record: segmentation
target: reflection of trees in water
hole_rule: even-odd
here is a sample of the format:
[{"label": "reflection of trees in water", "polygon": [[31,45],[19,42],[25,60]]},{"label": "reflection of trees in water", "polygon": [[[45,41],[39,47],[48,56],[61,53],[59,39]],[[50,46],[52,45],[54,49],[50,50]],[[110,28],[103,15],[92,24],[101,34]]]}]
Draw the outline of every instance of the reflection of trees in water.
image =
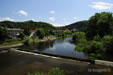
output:
[{"label": "reflection of trees in water", "polygon": [[46,49],[47,48],[53,47],[55,41],[48,41],[44,42],[40,42],[36,44],[28,45],[24,45],[18,48],[21,50],[33,52],[31,51],[35,50],[42,51]]},{"label": "reflection of trees in water", "polygon": [[61,43],[68,42],[72,43],[72,37],[66,37],[68,38],[58,39],[57,38],[56,43]]},{"label": "reflection of trees in water", "polygon": [[59,44],[60,42],[60,44],[65,42],[69,42],[73,44],[72,40],[70,39],[72,38],[68,38],[64,39],[59,39],[52,41],[50,40],[45,42],[41,42],[30,45],[25,45],[20,47],[20,49],[27,51],[31,51],[35,50],[38,51],[42,51],[48,48],[53,48],[53,47],[55,43]]},{"label": "reflection of trees in water", "polygon": [[39,42],[36,46],[39,51],[42,51],[46,49],[46,48],[53,47],[55,41],[47,41],[45,42]]},{"label": "reflection of trees in water", "polygon": [[32,52],[34,48],[34,45],[24,45],[20,47],[19,46],[20,50],[28,51]]},{"label": "reflection of trees in water", "polygon": [[64,41],[64,39],[58,39],[54,42],[59,43],[63,43]]}]

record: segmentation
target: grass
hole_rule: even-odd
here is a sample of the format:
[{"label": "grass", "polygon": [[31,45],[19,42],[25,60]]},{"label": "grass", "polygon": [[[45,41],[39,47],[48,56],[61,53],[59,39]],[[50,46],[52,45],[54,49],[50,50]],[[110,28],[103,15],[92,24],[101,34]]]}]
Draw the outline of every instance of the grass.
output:
[{"label": "grass", "polygon": [[8,40],[4,42],[5,43],[0,44],[0,46],[6,46],[18,44],[23,43],[24,40]]}]

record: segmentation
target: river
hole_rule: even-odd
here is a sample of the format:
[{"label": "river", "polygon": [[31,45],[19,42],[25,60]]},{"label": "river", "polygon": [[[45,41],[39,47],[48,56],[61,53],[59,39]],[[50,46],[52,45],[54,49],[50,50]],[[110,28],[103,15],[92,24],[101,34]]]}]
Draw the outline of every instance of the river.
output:
[{"label": "river", "polygon": [[76,46],[75,45],[72,41],[72,37],[66,37],[68,38],[61,39],[51,40],[53,41],[40,42],[29,46],[25,46],[25,45],[19,48],[22,48],[19,50],[23,50],[33,52],[47,53],[57,55],[61,55],[66,56],[79,58],[86,59],[89,57],[83,52],[79,52],[76,50],[75,49]]}]

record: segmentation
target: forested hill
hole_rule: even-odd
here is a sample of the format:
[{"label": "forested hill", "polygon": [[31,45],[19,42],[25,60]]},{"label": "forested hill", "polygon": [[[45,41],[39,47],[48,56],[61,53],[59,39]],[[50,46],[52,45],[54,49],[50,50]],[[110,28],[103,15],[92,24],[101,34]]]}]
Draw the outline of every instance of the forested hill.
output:
[{"label": "forested hill", "polygon": [[1,27],[14,28],[22,28],[23,29],[27,27],[31,29],[42,28],[44,28],[49,29],[47,28],[52,29],[56,28],[55,27],[48,23],[44,22],[35,22],[31,20],[30,21],[20,22],[16,22],[8,21],[4,21],[0,22],[0,27],[3,26]]},{"label": "forested hill", "polygon": [[73,23],[67,26],[64,26],[69,29],[73,29],[84,30],[88,24],[88,21],[86,20],[82,21],[81,21]]}]

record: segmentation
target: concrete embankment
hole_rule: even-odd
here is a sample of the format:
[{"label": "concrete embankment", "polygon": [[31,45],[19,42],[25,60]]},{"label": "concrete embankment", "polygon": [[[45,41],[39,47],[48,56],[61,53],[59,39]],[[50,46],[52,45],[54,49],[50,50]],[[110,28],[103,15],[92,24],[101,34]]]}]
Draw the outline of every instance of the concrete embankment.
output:
[{"label": "concrete embankment", "polygon": [[112,66],[113,68],[113,62],[101,60],[95,60],[95,64],[103,65],[108,66]]},{"label": "concrete embankment", "polygon": [[0,75],[28,75],[29,72],[38,72],[46,74],[51,71],[52,68],[54,67],[58,67],[62,69],[63,71],[64,69],[65,75],[113,75],[113,68],[111,67],[105,66],[89,64],[86,62],[82,62],[74,60],[64,59],[59,59],[48,57],[37,55],[28,54],[26,53],[16,52],[10,51],[12,52],[2,53],[0,55]]},{"label": "concrete embankment", "polygon": [[15,48],[11,48],[10,51],[12,51],[24,53],[36,55],[48,57],[60,59],[67,59],[72,60],[76,60],[84,62],[89,62],[87,63],[94,64],[95,63],[94,60],[84,59],[72,57],[60,55],[54,54],[44,53],[38,52],[32,53],[34,52],[28,52],[19,50]]},{"label": "concrete embankment", "polygon": [[45,57],[49,57],[57,59],[63,59],[76,60],[84,62],[87,62],[91,64],[95,64],[100,65],[109,66],[113,67],[113,62],[101,60],[96,60],[84,59],[72,57],[60,55],[51,54],[47,53],[43,53],[37,52],[35,53],[23,51],[13,48],[11,48],[10,51],[12,51],[24,53],[35,55],[44,56]]}]

